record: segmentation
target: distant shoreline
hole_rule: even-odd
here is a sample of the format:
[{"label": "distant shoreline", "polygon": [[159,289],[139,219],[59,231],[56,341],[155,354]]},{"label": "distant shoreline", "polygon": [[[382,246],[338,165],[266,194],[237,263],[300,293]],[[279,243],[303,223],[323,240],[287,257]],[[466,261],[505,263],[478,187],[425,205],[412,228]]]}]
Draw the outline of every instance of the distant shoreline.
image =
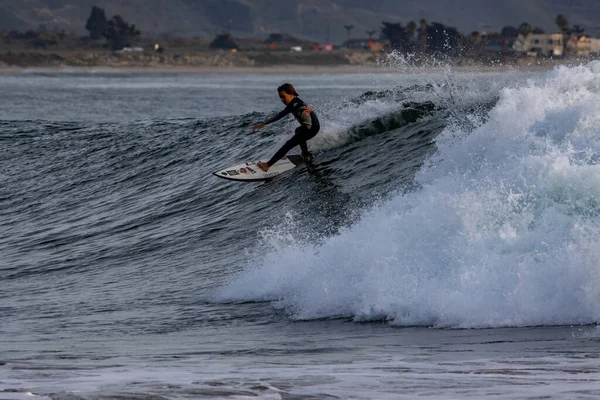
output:
[{"label": "distant shoreline", "polygon": [[167,74],[171,73],[176,74],[244,74],[248,73],[265,74],[281,74],[290,73],[299,74],[322,73],[385,73],[392,72],[375,66],[347,65],[333,66],[313,65],[281,65],[277,66],[258,66],[236,67],[194,66],[150,66],[146,67],[134,66],[107,67],[103,66],[89,66],[85,67],[73,66],[37,67],[4,67],[0,66],[0,74],[5,73],[95,73],[118,74],[136,73]]},{"label": "distant shoreline", "polygon": [[576,65],[589,63],[590,59],[555,59],[515,58],[503,60],[476,60],[465,58],[451,59],[447,62],[438,62],[434,60],[395,62],[393,58],[381,53],[353,51],[317,52],[309,51],[297,53],[283,52],[176,52],[164,54],[158,54],[151,52],[129,53],[93,52],[9,52],[0,53],[0,73],[116,73],[177,73],[200,74],[243,74],[248,73],[265,74],[364,73],[419,73],[440,71],[448,67],[456,71],[471,72],[486,72],[514,70],[549,70],[558,65]]},{"label": "distant shoreline", "polygon": [[[187,67],[175,66],[150,66],[146,67],[134,66],[107,67],[103,66],[88,66],[84,67],[74,66],[30,67],[6,67],[0,66],[0,74],[42,74],[46,73],[83,74],[196,74],[276,74],[280,75],[287,74],[389,74],[397,73],[402,74],[436,73],[445,71],[447,67],[410,67],[404,66],[396,68],[388,66],[343,65],[339,66],[307,65],[280,65],[276,66],[219,67],[209,66],[191,66]],[[519,71],[550,70],[556,66],[563,65],[576,65],[580,63],[572,64],[556,64],[551,64],[524,66],[505,65],[487,66],[468,66],[448,65],[451,70],[464,73],[488,73],[508,71]]]}]

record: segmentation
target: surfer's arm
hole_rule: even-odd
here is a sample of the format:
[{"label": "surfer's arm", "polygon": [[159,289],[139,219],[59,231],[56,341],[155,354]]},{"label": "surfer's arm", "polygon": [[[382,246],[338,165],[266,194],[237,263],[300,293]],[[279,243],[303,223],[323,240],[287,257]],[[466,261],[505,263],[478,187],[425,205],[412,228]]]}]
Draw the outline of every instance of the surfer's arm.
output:
[{"label": "surfer's arm", "polygon": [[[269,118],[263,122],[252,127],[254,131],[258,130],[262,128],[266,125],[279,120],[286,116],[287,115],[292,112],[293,106],[292,102],[290,105],[286,106],[283,110],[272,117]],[[312,112],[312,110],[307,104],[306,106],[306,110],[302,113],[308,115]]]},{"label": "surfer's arm", "polygon": [[253,126],[253,128],[251,128],[255,131],[258,130],[262,128],[266,125],[281,119],[291,112],[291,108],[287,107],[286,108],[272,117],[257,125]]},{"label": "surfer's arm", "polygon": [[281,119],[287,115],[291,112],[291,108],[290,107],[286,107],[285,109],[280,112],[264,121],[264,123],[265,125],[277,121]]}]

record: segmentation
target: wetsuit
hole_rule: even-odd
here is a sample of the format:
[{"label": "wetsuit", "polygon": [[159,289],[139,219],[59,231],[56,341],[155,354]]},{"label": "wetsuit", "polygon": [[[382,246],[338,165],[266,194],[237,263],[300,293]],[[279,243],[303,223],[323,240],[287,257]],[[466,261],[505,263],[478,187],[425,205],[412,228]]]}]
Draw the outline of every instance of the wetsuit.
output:
[{"label": "wetsuit", "polygon": [[298,97],[294,97],[294,99],[280,112],[274,116],[266,120],[265,125],[276,121],[291,113],[292,113],[301,126],[296,129],[294,136],[283,145],[267,163],[270,166],[285,156],[287,152],[297,145],[301,148],[302,154],[305,158],[309,156],[306,140],[312,139],[319,131],[320,127],[319,121],[313,110],[309,114],[305,112],[307,107],[305,103]]}]

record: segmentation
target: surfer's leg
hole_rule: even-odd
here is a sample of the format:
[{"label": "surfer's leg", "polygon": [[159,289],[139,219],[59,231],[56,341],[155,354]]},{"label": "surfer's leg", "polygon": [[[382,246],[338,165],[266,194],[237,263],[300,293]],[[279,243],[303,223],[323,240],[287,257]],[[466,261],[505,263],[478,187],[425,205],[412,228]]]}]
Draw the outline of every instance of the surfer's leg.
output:
[{"label": "surfer's leg", "polygon": [[304,128],[300,134],[301,139],[302,138],[301,142],[299,143],[304,161],[308,163],[312,161],[312,156],[308,149],[307,145],[307,141],[313,138],[318,132],[318,127],[317,129],[313,129],[309,130]]},{"label": "surfer's leg", "polygon": [[301,141],[299,145],[300,145],[301,151],[302,156],[305,162],[308,163],[312,161],[312,156],[310,152],[308,150],[306,141]]},{"label": "surfer's leg", "polygon": [[306,156],[310,154],[307,147],[307,142],[305,141],[301,141],[299,144],[301,151],[302,156]]},{"label": "surfer's leg", "polygon": [[286,155],[289,150],[296,146],[300,144],[302,140],[301,135],[299,131],[301,131],[302,127],[298,127],[296,131],[295,135],[284,144],[267,163],[269,167],[274,164]]},{"label": "surfer's leg", "polygon": [[270,167],[286,155],[288,151],[292,149],[294,147],[299,144],[295,139],[294,141],[295,135],[294,137],[287,141],[275,154],[267,163]]}]

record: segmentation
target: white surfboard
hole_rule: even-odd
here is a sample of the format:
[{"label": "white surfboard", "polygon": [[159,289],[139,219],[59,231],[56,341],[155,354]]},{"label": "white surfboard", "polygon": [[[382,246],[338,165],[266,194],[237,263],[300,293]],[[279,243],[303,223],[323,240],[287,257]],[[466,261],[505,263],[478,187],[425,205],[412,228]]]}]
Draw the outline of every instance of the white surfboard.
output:
[{"label": "white surfboard", "polygon": [[[257,161],[249,161],[242,164],[235,165],[213,173],[216,176],[224,179],[249,182],[250,181],[261,181],[270,179],[294,168],[298,165],[304,162],[302,157],[298,155],[289,155],[278,161],[265,172],[256,165]],[[266,162],[267,160],[260,160]]]}]

